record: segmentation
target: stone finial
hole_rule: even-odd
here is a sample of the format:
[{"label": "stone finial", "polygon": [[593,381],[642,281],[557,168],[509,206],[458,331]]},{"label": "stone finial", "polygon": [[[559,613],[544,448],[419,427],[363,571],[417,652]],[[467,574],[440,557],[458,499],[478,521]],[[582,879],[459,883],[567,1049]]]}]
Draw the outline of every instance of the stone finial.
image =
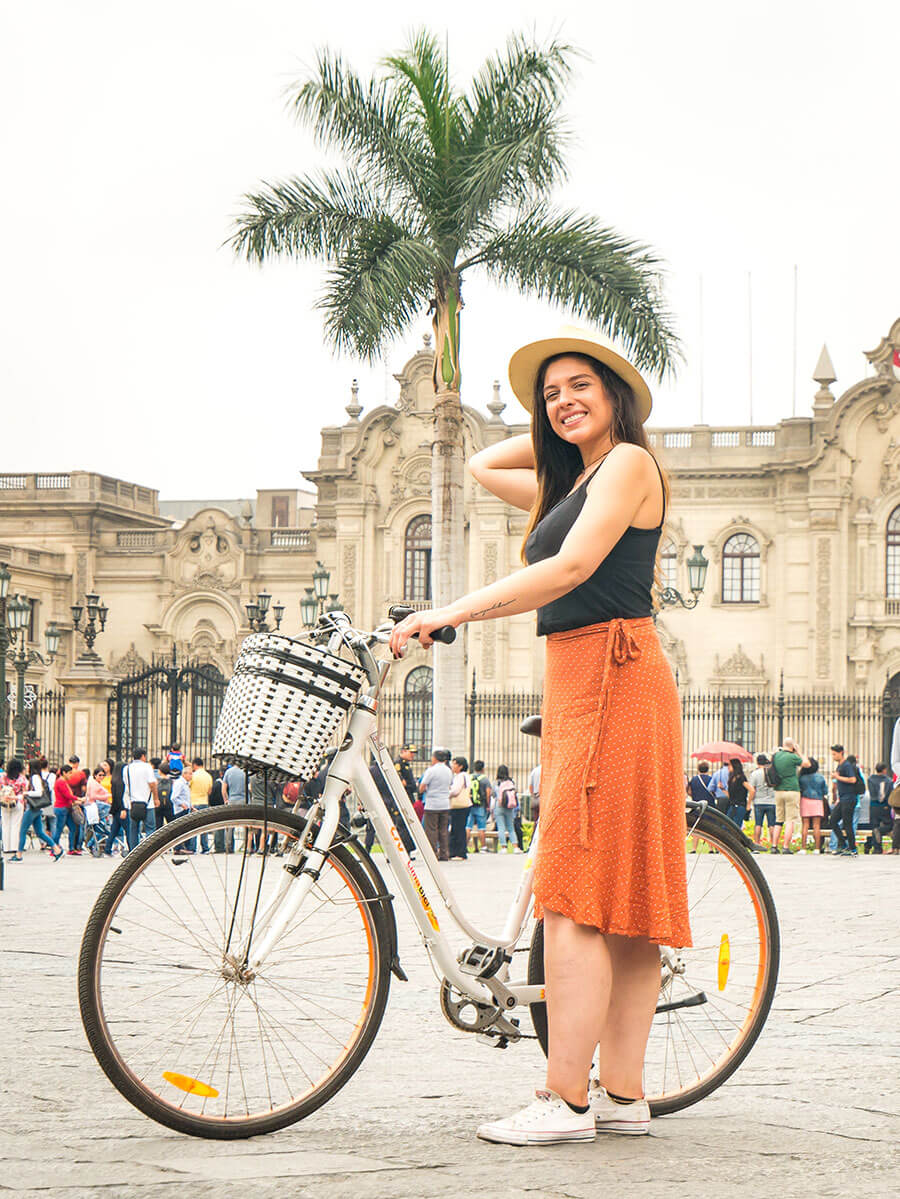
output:
[{"label": "stone finial", "polygon": [[835,398],[829,386],[836,381],[836,374],[826,345],[824,343],[812,377],[820,386],[814,398],[813,408],[814,416],[820,418],[825,416],[833,404]]},{"label": "stone finial", "polygon": [[426,332],[423,336],[423,347],[426,351],[430,351],[432,347],[432,337],[430,332]]},{"label": "stone finial", "polygon": [[488,410],[491,414],[491,419],[492,423],[496,423],[501,422],[501,414],[506,406],[505,402],[500,399],[500,383],[496,379],[493,384],[493,398],[487,405]]},{"label": "stone finial", "polygon": [[351,386],[351,403],[346,406],[345,410],[348,414],[352,422],[358,423],[359,417],[363,409],[358,400],[359,387],[357,379],[353,378]]},{"label": "stone finial", "polygon": [[829,386],[836,381],[836,376],[834,367],[826,344],[823,344],[812,378],[824,388]]}]

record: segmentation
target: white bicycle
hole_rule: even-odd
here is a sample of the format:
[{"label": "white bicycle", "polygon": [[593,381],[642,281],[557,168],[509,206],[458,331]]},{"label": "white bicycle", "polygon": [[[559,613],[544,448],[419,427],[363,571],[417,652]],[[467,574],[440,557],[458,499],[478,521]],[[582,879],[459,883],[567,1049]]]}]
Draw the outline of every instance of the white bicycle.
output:
[{"label": "white bicycle", "polygon": [[[345,735],[328,771],[323,794],[307,814],[260,805],[219,807],[181,818],[145,839],[114,871],[95,904],[83,937],[78,976],[82,1020],[93,1051],[113,1085],[142,1112],[174,1130],[210,1138],[241,1138],[273,1131],[304,1118],[331,1098],[359,1068],[379,1029],[393,977],[404,982],[393,906],[396,895],[405,903],[440,976],[440,1007],[452,1026],[502,1048],[535,1034],[546,1053],[542,924],[532,919],[531,869],[539,840],[536,829],[503,929],[490,935],[471,924],[451,890],[376,728],[377,700],[392,663],[374,652],[390,638],[391,622],[370,633],[354,630],[344,613],[330,613],[306,644],[267,633],[246,639],[216,735],[246,767],[306,778],[325,738],[340,726]],[[774,994],[779,960],[779,927],[768,887],[739,830],[712,809],[688,803],[688,834],[699,838],[698,854],[688,860],[690,916],[695,946],[689,950],[661,947],[661,994],[646,1057],[645,1086],[653,1114],[668,1114],[702,1098],[724,1082],[746,1056],[762,1029]],[[368,752],[375,757],[421,858],[422,877],[413,865],[367,766]],[[221,830],[239,847],[233,854],[185,855],[178,848],[188,838]],[[378,866],[355,835],[368,818],[384,852]],[[349,827],[340,821],[341,799],[350,789],[360,808]],[[445,930],[448,921],[472,941],[461,953],[453,950]],[[533,1034],[519,1020],[523,1007],[530,1013]],[[411,611],[395,606],[392,621]]]}]

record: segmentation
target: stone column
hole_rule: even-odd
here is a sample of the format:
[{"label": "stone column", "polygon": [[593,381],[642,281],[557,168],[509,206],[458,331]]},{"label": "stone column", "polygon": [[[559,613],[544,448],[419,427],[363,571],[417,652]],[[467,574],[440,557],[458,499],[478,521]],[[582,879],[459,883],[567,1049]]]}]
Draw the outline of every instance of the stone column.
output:
[{"label": "stone column", "polygon": [[116,681],[96,652],[85,652],[77,660],[69,672],[57,679],[64,690],[66,699],[65,736],[66,756],[73,753],[78,755],[84,769],[90,770],[107,756],[107,701],[113,690]]}]

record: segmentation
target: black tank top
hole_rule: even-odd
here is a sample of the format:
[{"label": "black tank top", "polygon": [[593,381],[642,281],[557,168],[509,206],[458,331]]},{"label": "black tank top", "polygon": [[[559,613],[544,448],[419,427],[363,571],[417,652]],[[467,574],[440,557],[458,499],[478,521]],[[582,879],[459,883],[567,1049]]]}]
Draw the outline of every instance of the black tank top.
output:
[{"label": "black tank top", "polygon": [[[663,488],[662,524],[653,529],[627,528],[591,577],[563,596],[538,609],[537,632],[539,636],[575,629],[620,618],[639,618],[652,616],[652,590],[656,554],[665,516],[665,492]],[[533,529],[526,542],[525,555],[529,565],[557,554],[584,506],[588,485],[601,468],[603,463],[575,489],[552,508]]]}]

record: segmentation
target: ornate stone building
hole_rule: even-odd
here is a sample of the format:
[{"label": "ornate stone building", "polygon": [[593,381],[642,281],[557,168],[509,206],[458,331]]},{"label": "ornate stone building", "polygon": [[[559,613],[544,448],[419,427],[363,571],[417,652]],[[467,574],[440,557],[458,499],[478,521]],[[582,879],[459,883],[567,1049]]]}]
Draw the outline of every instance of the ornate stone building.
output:
[{"label": "ornate stone building", "polygon": [[[11,564],[12,588],[35,601],[30,635],[39,640],[47,620],[55,619],[65,632],[57,665],[29,671],[29,680],[46,685],[70,673],[81,648],[68,607],[91,588],[101,594],[111,614],[97,647],[111,675],[122,675],[172,649],[228,672],[247,626],[245,604],[263,589],[286,608],[283,630],[298,631],[300,599],[319,560],[331,571],[331,589],[360,624],[375,624],[394,600],[430,601],[431,351],[427,341],[399,373],[397,400],[364,414],[353,389],[346,423],[322,429],[318,465],[304,472],[318,496],[287,488],[258,491],[255,501],[213,501],[160,505],[156,491],[91,473],[0,476],[0,559]],[[688,594],[686,560],[699,543],[710,563],[706,589],[697,610],[667,609],[659,615],[658,631],[683,687],[728,693],[772,690],[783,674],[786,690],[813,692],[878,692],[900,669],[900,320],[867,356],[874,371],[835,397],[835,377],[826,350],[819,359],[811,414],[764,427],[651,427],[651,438],[672,480],[672,501],[664,539],[664,580]],[[543,656],[528,615],[465,629],[467,660],[482,689],[539,691]],[[526,518],[466,479],[467,578],[474,587],[517,568]],[[465,454],[526,429],[517,408],[508,424],[498,385],[485,414],[464,408]],[[429,689],[429,655],[416,648],[394,673],[394,687],[418,696]]]}]

